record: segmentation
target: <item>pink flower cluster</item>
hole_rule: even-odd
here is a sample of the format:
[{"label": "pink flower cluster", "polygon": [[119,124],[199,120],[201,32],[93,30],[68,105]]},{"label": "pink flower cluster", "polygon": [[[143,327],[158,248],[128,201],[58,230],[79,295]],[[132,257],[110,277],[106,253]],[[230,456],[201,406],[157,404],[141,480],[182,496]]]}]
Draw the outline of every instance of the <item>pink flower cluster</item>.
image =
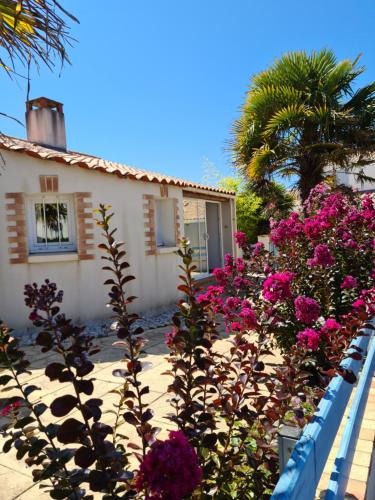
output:
[{"label": "pink flower cluster", "polygon": [[209,285],[205,293],[198,296],[196,300],[200,303],[209,303],[211,306],[215,314],[222,313],[223,306],[224,302],[222,296],[225,292],[225,288],[222,286],[215,286]]},{"label": "pink flower cluster", "polygon": [[292,297],[291,286],[292,281],[296,274],[291,272],[286,271],[270,275],[263,283],[263,296],[265,299],[273,304],[284,301]]},{"label": "pink flower cluster", "polygon": [[181,500],[188,495],[200,484],[202,476],[202,471],[199,465],[197,455],[195,451],[182,431],[171,431],[167,440],[163,441],[157,440],[153,444],[141,463],[136,480],[136,488],[139,493],[145,489],[149,492],[147,498],[154,500]]},{"label": "pink flower cluster", "polygon": [[329,247],[325,244],[320,244],[315,247],[314,252],[314,257],[307,260],[308,265],[311,267],[319,266],[326,267],[332,266],[335,262],[335,258],[330,252]]},{"label": "pink flower cluster", "polygon": [[316,321],[319,317],[320,313],[320,307],[317,301],[312,298],[303,296],[299,296],[294,300],[295,310],[295,315],[298,320],[303,323],[310,325]]},{"label": "pink flower cluster", "polygon": [[272,222],[271,226],[272,228],[270,238],[273,243],[278,246],[282,246],[302,235],[304,231],[304,226],[300,219],[299,213],[293,212],[288,219],[282,220],[277,223]]},{"label": "pink flower cluster", "polygon": [[331,227],[328,221],[321,217],[314,217],[312,218],[306,218],[304,222],[304,232],[307,237],[311,240],[316,240],[322,237],[324,233],[324,231]]},{"label": "pink flower cluster", "polygon": [[358,287],[358,283],[357,279],[351,276],[352,275],[347,275],[340,286],[341,289],[349,289],[356,288]]},{"label": "pink flower cluster", "polygon": [[371,317],[375,315],[375,287],[368,290],[362,290],[359,298],[353,302],[352,307],[357,310],[361,310],[366,311],[369,316]]},{"label": "pink flower cluster", "polygon": [[323,326],[318,330],[307,328],[297,334],[297,338],[299,345],[315,351],[318,349],[323,339],[329,340],[330,335],[337,333],[342,327],[334,318],[330,318],[325,321]]},{"label": "pink flower cluster", "polygon": [[226,299],[222,312],[224,314],[228,332],[233,331],[242,331],[253,330],[257,328],[258,324],[257,318],[248,300],[242,300],[238,297],[231,296]]},{"label": "pink flower cluster", "polygon": [[247,235],[244,232],[238,231],[234,233],[234,238],[237,244],[240,248],[242,248],[247,245],[248,239]]},{"label": "pink flower cluster", "polygon": [[1,411],[0,415],[2,416],[6,416],[12,411],[22,406],[21,402],[20,401],[16,401],[16,402],[10,404],[4,407]]},{"label": "pink flower cluster", "polygon": [[315,330],[311,328],[306,328],[305,330],[301,331],[297,334],[298,343],[314,351],[318,349],[320,342],[320,333]]},{"label": "pink flower cluster", "polygon": [[325,323],[320,330],[320,332],[323,336],[328,337],[329,337],[329,335],[338,331],[341,329],[342,325],[339,323],[333,318],[328,318],[325,322]]}]

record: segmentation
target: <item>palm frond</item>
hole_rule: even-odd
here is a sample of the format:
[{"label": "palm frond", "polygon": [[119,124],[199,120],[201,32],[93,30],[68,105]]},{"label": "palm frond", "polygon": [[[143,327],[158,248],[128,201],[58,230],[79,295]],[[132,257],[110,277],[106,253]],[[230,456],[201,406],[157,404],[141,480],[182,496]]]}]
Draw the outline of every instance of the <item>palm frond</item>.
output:
[{"label": "palm frond", "polygon": [[69,62],[66,46],[71,45],[73,40],[69,33],[69,27],[61,13],[75,22],[79,22],[74,16],[61,7],[57,0],[0,0],[0,45],[8,61],[7,63],[2,55],[0,59],[1,66],[11,75],[10,69],[14,70],[17,61],[27,66],[30,59],[37,63],[42,62],[49,67],[53,67],[55,57],[62,63]]},{"label": "palm frond", "polygon": [[298,104],[289,105],[275,112],[271,118],[268,121],[264,128],[263,136],[267,138],[273,135],[282,130],[289,128],[296,128],[302,126],[303,121],[306,117],[306,109],[304,105]]},{"label": "palm frond", "polygon": [[246,168],[249,178],[253,180],[259,180],[265,177],[269,170],[270,164],[270,160],[275,153],[266,145],[261,148],[253,152],[253,154]]}]

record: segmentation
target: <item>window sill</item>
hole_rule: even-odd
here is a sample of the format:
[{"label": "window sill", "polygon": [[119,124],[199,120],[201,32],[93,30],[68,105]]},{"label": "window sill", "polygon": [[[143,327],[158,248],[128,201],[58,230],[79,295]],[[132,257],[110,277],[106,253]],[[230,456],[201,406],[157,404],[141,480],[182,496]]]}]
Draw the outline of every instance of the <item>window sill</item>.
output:
[{"label": "window sill", "polygon": [[66,253],[46,254],[34,254],[28,256],[28,263],[45,263],[54,262],[75,261],[79,261],[78,254],[74,252],[70,253]]},{"label": "window sill", "polygon": [[157,247],[156,252],[156,254],[167,254],[176,252],[178,249],[178,247],[176,246],[164,247],[165,246],[161,247]]}]

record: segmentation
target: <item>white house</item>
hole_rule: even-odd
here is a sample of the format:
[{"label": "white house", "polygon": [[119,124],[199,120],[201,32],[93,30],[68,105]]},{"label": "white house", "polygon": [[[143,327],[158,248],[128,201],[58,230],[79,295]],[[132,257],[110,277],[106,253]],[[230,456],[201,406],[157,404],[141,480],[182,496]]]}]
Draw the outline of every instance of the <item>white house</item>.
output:
[{"label": "white house", "polygon": [[29,326],[28,312],[24,304],[23,287],[26,283],[41,282],[47,277],[65,291],[63,309],[70,317],[83,322],[102,319],[108,316],[106,289],[102,284],[107,277],[101,269],[103,263],[97,244],[101,241],[100,230],[94,222],[93,209],[101,203],[111,205],[115,215],[113,222],[118,229],[117,238],[126,242],[130,271],[137,279],[130,283],[130,292],[140,298],[135,303],[135,310],[144,311],[176,301],[180,259],[174,254],[183,233],[189,238],[196,252],[197,278],[205,277],[216,267],[222,265],[224,253],[237,253],[232,236],[236,228],[235,196],[232,192],[130,167],[85,154],[69,151],[66,146],[63,104],[44,98],[27,101],[26,122],[28,140],[0,135],[0,150],[3,167],[0,178],[0,318],[14,328],[22,330]]}]

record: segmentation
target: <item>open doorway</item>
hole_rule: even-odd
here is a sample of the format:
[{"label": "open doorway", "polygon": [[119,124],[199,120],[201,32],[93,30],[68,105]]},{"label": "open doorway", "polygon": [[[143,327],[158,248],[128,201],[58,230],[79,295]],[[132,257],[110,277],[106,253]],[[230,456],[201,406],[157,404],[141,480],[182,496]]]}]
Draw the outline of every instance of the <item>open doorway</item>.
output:
[{"label": "open doorway", "polygon": [[210,202],[205,200],[184,198],[184,232],[185,236],[190,242],[191,247],[194,251],[193,263],[197,268],[197,275],[206,276],[216,267],[222,266],[222,252],[220,210],[220,203],[216,202]]},{"label": "open doorway", "polygon": [[220,226],[220,207],[219,203],[215,202],[206,202],[206,215],[207,233],[208,255],[208,263],[209,273],[211,273],[214,268],[221,267],[222,263],[221,235]]}]

